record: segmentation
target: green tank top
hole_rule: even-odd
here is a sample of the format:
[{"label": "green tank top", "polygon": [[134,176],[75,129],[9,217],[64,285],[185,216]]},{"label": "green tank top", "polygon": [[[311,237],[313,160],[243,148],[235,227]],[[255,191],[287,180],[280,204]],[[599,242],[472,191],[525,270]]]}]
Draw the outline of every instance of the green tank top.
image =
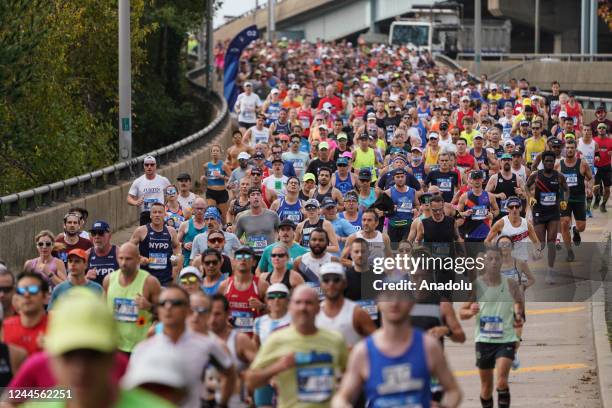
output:
[{"label": "green tank top", "polygon": [[148,311],[143,311],[139,310],[135,302],[136,295],[143,293],[144,283],[149,273],[143,270],[139,270],[135,279],[130,285],[125,287],[120,285],[119,278],[121,271],[118,270],[110,274],[109,283],[107,294],[107,303],[113,314],[118,328],[118,349],[125,352],[131,352],[137,343],[145,339],[149,328],[152,323],[152,314]]},{"label": "green tank top", "polygon": [[514,322],[514,299],[510,292],[508,284],[508,278],[501,276],[501,284],[497,286],[488,287],[480,278],[476,280],[476,285],[479,302],[480,311],[477,315],[477,319],[475,333],[475,341],[487,343],[508,343],[518,341],[518,337],[513,326]]},{"label": "green tank top", "polygon": [[369,147],[367,152],[363,152],[360,148],[356,148],[354,155],[354,159],[353,166],[355,169],[368,168],[372,171],[372,181],[376,181],[377,177],[375,170],[376,157],[373,149]]}]

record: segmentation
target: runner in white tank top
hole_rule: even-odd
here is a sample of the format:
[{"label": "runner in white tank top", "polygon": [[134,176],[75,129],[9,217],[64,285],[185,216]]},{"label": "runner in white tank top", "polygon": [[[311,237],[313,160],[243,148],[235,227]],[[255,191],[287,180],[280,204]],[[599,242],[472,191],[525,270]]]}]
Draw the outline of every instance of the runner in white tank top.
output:
[{"label": "runner in white tank top", "polygon": [[514,227],[508,217],[507,215],[502,218],[504,224],[500,235],[507,236],[511,238],[512,242],[530,242],[529,235],[528,224],[525,218],[521,217],[521,222],[518,227]]},{"label": "runner in white tank top", "polygon": [[260,130],[255,126],[254,126],[250,128],[251,133],[250,146],[254,148],[256,144],[264,143],[262,144],[268,144],[270,133],[269,128],[264,127]]},{"label": "runner in white tank top", "polygon": [[592,139],[588,144],[583,141],[583,138],[578,139],[577,149],[580,153],[580,158],[584,159],[588,163],[592,170],[594,169],[594,165],[595,151],[596,142]]},{"label": "runner in white tank top", "polygon": [[364,235],[364,231],[360,230],[355,233],[356,237],[365,239],[368,243],[369,252],[368,257],[369,262],[374,258],[378,257],[379,258],[383,258],[385,255],[385,245],[383,235],[380,231],[376,230],[376,236],[373,238],[366,238]]},{"label": "runner in white tank top", "polygon": [[511,169],[512,173],[516,175],[518,177],[516,178],[522,179],[522,183],[526,183],[527,177],[527,173],[526,168],[524,165],[520,165],[522,166],[518,169],[515,169],[513,166]]},{"label": "runner in white tank top", "polygon": [[322,267],[320,271],[321,280],[321,284],[325,297],[315,321],[317,327],[339,332],[344,339],[347,347],[351,348],[357,344],[362,338],[369,335],[375,331],[376,327],[374,323],[367,312],[359,307],[357,303],[344,297],[344,291],[346,287],[346,277],[344,268],[339,262],[330,262]]}]

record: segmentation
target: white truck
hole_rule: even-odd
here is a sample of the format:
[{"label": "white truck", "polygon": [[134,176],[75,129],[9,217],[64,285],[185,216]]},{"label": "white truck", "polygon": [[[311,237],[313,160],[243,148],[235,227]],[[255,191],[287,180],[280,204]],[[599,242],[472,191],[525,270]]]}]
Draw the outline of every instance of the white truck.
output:
[{"label": "white truck", "polygon": [[[437,53],[442,53],[454,58],[457,53],[469,53],[474,52],[474,29],[473,20],[461,20],[458,10],[452,9],[430,8],[424,8],[415,12],[415,18],[400,19],[391,23],[389,33],[389,45],[407,45],[422,51],[427,51]],[[490,53],[510,53],[510,44],[511,24],[509,20],[483,20],[481,40],[483,54]]]}]

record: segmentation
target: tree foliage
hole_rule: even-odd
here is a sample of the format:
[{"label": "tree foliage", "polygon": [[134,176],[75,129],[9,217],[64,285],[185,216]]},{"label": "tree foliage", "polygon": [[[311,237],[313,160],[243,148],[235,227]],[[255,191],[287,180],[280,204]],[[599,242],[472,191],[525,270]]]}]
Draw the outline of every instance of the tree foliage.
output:
[{"label": "tree foliage", "polygon": [[[116,162],[118,101],[118,0],[0,0],[0,196],[80,174]],[[131,0],[132,62],[133,75],[134,149],[136,153],[147,151],[176,140],[192,129],[199,113],[196,105],[187,96],[183,78],[186,67],[185,52],[188,32],[198,27],[203,19],[204,1],[172,0]]]}]

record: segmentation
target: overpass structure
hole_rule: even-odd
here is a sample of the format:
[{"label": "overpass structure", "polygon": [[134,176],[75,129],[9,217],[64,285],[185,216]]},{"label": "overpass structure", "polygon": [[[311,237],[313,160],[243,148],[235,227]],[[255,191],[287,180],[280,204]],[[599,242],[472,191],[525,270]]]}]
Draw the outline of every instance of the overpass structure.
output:
[{"label": "overpass structure", "polygon": [[[371,28],[376,32],[377,24],[394,19],[397,16],[411,12],[414,6],[430,6],[440,2],[435,0],[293,0],[284,0],[278,2],[275,7],[275,21],[276,31],[289,34],[294,34],[309,41],[316,41],[317,39],[332,40],[363,32]],[[256,24],[260,30],[266,30],[268,23],[268,9],[259,9],[250,12],[218,28],[214,33],[215,41],[230,39],[243,29],[252,24]]]}]

